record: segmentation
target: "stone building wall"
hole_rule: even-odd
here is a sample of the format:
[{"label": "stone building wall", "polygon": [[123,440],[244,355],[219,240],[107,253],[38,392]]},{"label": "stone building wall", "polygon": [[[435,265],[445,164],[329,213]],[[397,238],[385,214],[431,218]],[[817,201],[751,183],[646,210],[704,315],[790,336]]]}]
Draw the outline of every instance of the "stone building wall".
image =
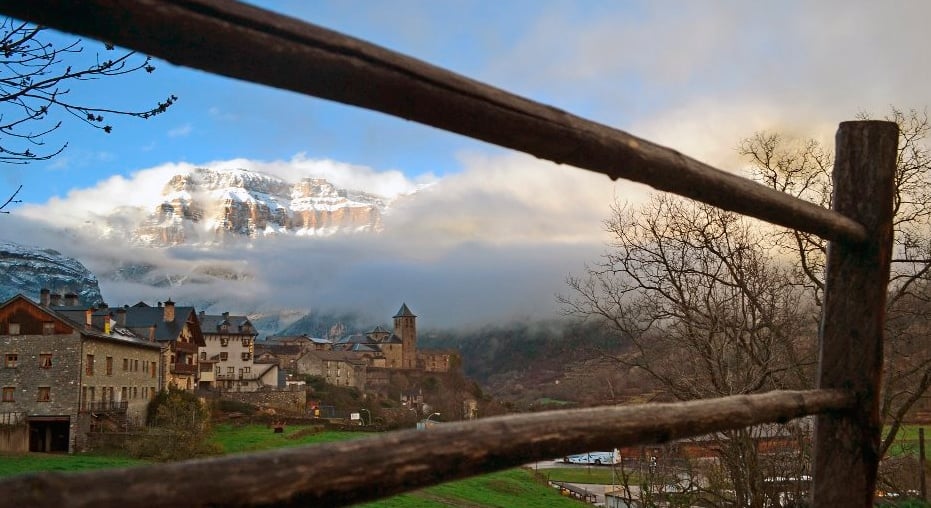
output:
[{"label": "stone building wall", "polygon": [[[74,450],[79,403],[79,392],[81,340],[77,333],[62,335],[0,335],[0,387],[13,389],[13,401],[0,401],[0,413],[25,413],[27,417],[65,417],[69,419],[69,450]],[[39,400],[39,388],[47,388],[47,400]],[[7,363],[7,355],[15,355],[16,361]],[[50,362],[43,366],[40,362],[46,359]]]},{"label": "stone building wall", "polygon": [[[159,389],[158,371],[161,354],[160,347],[148,347],[136,345],[130,345],[102,339],[88,339],[84,346],[85,367],[82,372],[82,388],[81,396],[87,401],[127,402],[127,418],[131,425],[142,424],[148,402],[155,396]],[[92,355],[94,364],[93,371],[89,370],[87,362]]]}]

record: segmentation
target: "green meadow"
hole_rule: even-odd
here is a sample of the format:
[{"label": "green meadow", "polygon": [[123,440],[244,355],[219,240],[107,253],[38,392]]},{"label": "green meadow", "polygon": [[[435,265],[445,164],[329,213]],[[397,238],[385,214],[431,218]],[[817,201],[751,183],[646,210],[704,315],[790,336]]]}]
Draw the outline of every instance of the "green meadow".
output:
[{"label": "green meadow", "polygon": [[[585,504],[560,495],[559,491],[535,479],[531,470],[513,469],[448,483],[362,505],[368,508],[418,508],[460,506],[475,508],[500,508],[520,506],[530,508],[559,507],[578,507]],[[371,434],[354,432],[319,431],[313,427],[286,426],[283,433],[275,433],[265,425],[245,425],[239,426],[223,424],[216,426],[212,439],[225,454],[242,453],[279,448],[309,445],[365,437]],[[23,455],[0,455],[0,476],[43,471],[76,471],[144,465],[145,461],[119,456],[27,454]]]}]

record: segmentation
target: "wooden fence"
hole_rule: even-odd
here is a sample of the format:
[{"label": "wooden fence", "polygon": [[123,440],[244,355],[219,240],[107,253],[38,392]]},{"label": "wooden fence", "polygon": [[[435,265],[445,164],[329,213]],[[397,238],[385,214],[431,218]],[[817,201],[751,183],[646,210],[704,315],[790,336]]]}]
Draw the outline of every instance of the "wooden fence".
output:
[{"label": "wooden fence", "polygon": [[830,240],[820,341],[819,389],[738,396],[684,403],[584,409],[506,416],[440,426],[427,432],[401,431],[349,442],[103,472],[30,474],[0,481],[9,506],[85,507],[182,506],[336,506],[374,499],[454,479],[509,468],[532,461],[608,447],[658,443],[723,430],[816,414],[813,502],[815,506],[872,506],[881,427],[878,405],[885,300],[892,240],[892,197],[898,135],[895,123],[871,121],[841,123],[836,140],[834,211],[825,209],[696,161],[673,150],[350,37],[251,6],[223,0],[0,0],[0,13],[136,49],[174,63],[375,110],[529,153],[541,158],[635,181],[790,228],[814,233]]}]

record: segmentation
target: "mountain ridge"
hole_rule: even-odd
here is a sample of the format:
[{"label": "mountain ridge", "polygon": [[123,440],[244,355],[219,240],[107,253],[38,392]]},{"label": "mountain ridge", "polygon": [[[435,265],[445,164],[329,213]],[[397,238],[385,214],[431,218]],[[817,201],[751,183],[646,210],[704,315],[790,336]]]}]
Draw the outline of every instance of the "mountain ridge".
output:
[{"label": "mountain ridge", "polygon": [[346,233],[379,232],[383,229],[382,219],[393,200],[373,193],[338,187],[325,178],[303,177],[294,183],[263,172],[244,169],[215,169],[200,167],[176,173],[166,179],[155,201],[121,206],[85,221],[80,227],[84,233],[92,233],[105,239],[127,238],[132,245],[148,247],[165,247],[188,244],[201,245],[222,244],[232,240],[286,235],[323,237]]}]

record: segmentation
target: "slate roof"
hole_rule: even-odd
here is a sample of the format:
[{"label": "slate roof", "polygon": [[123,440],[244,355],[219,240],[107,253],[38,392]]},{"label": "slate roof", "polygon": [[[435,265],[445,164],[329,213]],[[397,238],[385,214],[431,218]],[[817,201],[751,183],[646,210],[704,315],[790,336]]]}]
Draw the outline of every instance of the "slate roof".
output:
[{"label": "slate roof", "polygon": [[380,352],[380,348],[374,344],[363,344],[357,343],[353,344],[348,348],[343,351],[360,352]]},{"label": "slate roof", "polygon": [[367,365],[367,361],[363,359],[359,353],[348,351],[309,351],[304,356],[310,356],[315,357],[323,361],[340,361],[358,365]]},{"label": "slate roof", "polygon": [[226,321],[229,326],[228,330],[230,334],[245,334],[254,336],[258,335],[256,331],[248,332],[241,331],[246,325],[253,326],[246,316],[234,315],[212,315],[201,313],[199,317],[202,333],[218,333],[223,322]]},{"label": "slate roof", "polygon": [[336,341],[336,344],[369,344],[374,343],[372,339],[365,335],[361,334],[353,334],[348,336],[343,337]]},{"label": "slate roof", "polygon": [[[39,309],[44,313],[63,322],[85,337],[130,345],[158,349],[162,348],[159,344],[151,342],[127,329],[119,327],[114,327],[110,334],[106,334],[101,329],[85,324],[86,319],[85,315],[86,309],[80,309],[80,316],[76,316],[77,312],[71,307],[62,312],[60,307],[45,307],[20,293],[0,304],[0,308],[5,307],[15,301],[20,299]],[[74,317],[80,317],[79,321]]]},{"label": "slate roof", "polygon": [[[142,334],[146,334],[152,325],[155,324],[155,340],[161,342],[178,340],[186,322],[193,318],[194,323],[199,323],[196,312],[194,307],[183,307],[175,306],[175,320],[167,323],[164,319],[164,307],[152,307],[148,306],[142,307],[133,306],[126,309],[126,319],[125,326]],[[196,326],[194,332],[195,344],[204,345],[200,327]]]},{"label": "slate roof", "polygon": [[402,303],[401,307],[395,316],[393,316],[394,318],[403,317],[417,317],[410,310],[406,304],[407,303]]}]

